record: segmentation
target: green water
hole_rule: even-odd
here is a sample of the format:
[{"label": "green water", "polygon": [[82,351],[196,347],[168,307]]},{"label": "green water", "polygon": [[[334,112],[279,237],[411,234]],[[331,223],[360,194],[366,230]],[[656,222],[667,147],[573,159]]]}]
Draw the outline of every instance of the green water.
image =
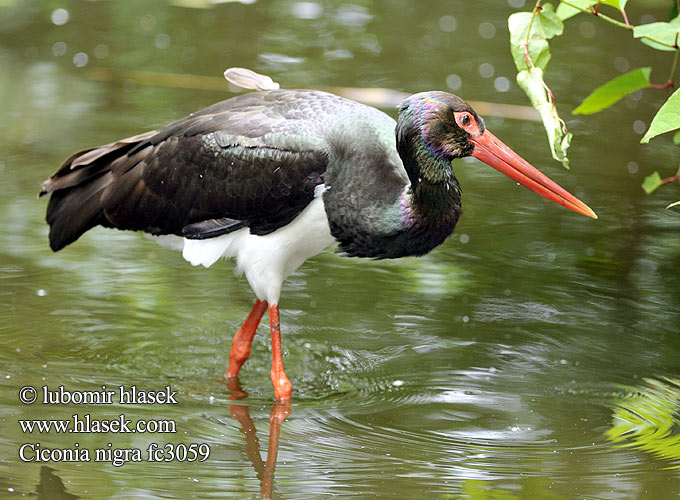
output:
[{"label": "green water", "polygon": [[[285,283],[281,303],[284,360],[295,391],[289,408],[273,405],[266,317],[240,378],[243,394],[222,382],[231,339],[255,300],[246,281],[233,276],[230,262],[198,269],[139,235],[97,228],[57,255],[48,250],[44,200],[35,199],[40,183],[73,151],[152,129],[232,94],[218,80],[228,66],[246,66],[270,75],[287,87],[383,87],[408,92],[450,88],[468,100],[527,104],[515,82],[505,23],[513,8],[503,1],[306,3],[279,0],[211,5],[207,2],[0,1],[0,461],[0,497],[75,498],[282,498],[667,499],[680,495],[678,428],[678,388],[664,379],[680,378],[680,216],[664,207],[680,197],[674,186],[647,197],[638,186],[656,168],[672,176],[678,153],[668,137],[641,148],[634,121],[649,121],[666,94],[648,91],[596,116],[573,118],[568,114],[593,87],[629,68],[652,64],[660,82],[666,76],[670,56],[638,48],[627,34],[588,18],[576,19],[554,44],[549,79],[574,138],[570,173],[551,160],[540,124],[487,115],[487,127],[519,153],[589,204],[601,218],[595,222],[542,199],[477,161],[453,163],[463,189],[464,214],[452,238],[426,257],[384,262],[342,258],[330,250],[308,262]],[[22,404],[17,394],[23,386],[56,388],[74,391],[126,388],[176,391],[177,405],[102,405]],[[70,419],[75,414],[92,418],[163,419],[176,423],[175,434],[21,432],[20,419]],[[142,461],[116,466],[107,461],[23,462],[18,454],[23,443],[39,443],[41,448],[74,448],[140,450]],[[211,451],[207,461],[150,462],[146,454],[150,445],[206,443]],[[650,426],[623,436],[616,415],[636,398],[649,398]],[[164,73],[156,83],[129,70]],[[167,73],[215,77],[190,82]],[[667,9],[661,2],[654,14],[661,19]],[[631,9],[631,22],[639,22],[640,13]],[[665,415],[668,435],[658,428]]]}]

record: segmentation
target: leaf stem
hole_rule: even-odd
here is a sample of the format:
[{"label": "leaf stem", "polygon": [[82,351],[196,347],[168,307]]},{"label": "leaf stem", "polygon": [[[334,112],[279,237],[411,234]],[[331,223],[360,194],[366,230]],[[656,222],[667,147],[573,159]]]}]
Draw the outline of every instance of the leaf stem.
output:
[{"label": "leaf stem", "polygon": [[671,177],[664,179],[661,180],[661,185],[662,185],[674,182],[676,181],[680,181],[680,170],[677,174]]},{"label": "leaf stem", "polygon": [[532,15],[527,29],[527,33],[524,46],[524,54],[526,62],[529,67],[534,68],[534,63],[529,53],[529,41],[531,33],[534,20],[536,15],[541,8],[541,4],[542,0],[537,0],[533,10],[532,11]]},{"label": "leaf stem", "polygon": [[[529,41],[533,25],[534,20],[537,13],[540,12],[542,0],[537,0],[533,10],[527,30],[527,35],[525,41],[524,49],[525,59],[530,69],[534,69],[535,67],[534,63],[530,56],[529,51]],[[548,96],[548,101],[554,104],[555,100],[554,95],[551,90],[543,80],[542,85]]]},{"label": "leaf stem", "polygon": [[[649,84],[649,88],[662,89],[670,89],[674,87],[674,77],[677,69],[680,53],[680,49],[676,49],[675,52],[674,57],[669,76],[667,80],[664,84]],[[676,35],[676,46],[678,41],[678,35]]]}]

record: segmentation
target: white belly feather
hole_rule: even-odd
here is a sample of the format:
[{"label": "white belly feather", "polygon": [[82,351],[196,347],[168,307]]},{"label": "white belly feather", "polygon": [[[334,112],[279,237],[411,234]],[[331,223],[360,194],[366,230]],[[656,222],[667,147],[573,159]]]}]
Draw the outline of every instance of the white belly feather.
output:
[{"label": "white belly feather", "polygon": [[307,259],[319,253],[336,241],[331,235],[324,207],[322,194],[326,187],[322,185],[316,187],[314,200],[289,224],[269,234],[260,236],[251,234],[247,227],[225,235],[203,240],[193,240],[171,235],[150,237],[165,247],[182,251],[183,257],[194,266],[201,264],[207,268],[221,258],[236,257],[236,274],[244,273],[258,299],[274,304],[278,303],[283,281],[291,274]]}]

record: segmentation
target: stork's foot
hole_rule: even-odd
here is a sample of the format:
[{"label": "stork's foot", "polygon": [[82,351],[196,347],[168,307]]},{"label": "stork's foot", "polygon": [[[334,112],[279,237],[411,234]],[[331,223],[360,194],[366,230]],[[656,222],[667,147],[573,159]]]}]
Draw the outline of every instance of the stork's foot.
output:
[{"label": "stork's foot", "polygon": [[257,300],[244,323],[234,336],[231,349],[228,368],[225,377],[230,378],[237,377],[241,367],[249,357],[251,352],[251,345],[259,323],[267,307],[267,302],[263,301]]},{"label": "stork's foot", "polygon": [[290,401],[292,392],[292,385],[282,368],[279,372],[272,369],[271,378],[274,389],[276,400],[281,403]]}]

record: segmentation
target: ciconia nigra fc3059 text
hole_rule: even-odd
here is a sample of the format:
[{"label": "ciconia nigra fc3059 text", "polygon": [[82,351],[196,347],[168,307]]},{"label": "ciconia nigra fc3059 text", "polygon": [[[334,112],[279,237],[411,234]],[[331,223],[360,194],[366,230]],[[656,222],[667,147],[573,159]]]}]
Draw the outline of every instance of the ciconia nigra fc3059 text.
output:
[{"label": "ciconia nigra fc3059 text", "polygon": [[182,251],[186,261],[208,267],[222,257],[235,257],[238,272],[244,272],[258,300],[233,340],[226,377],[235,377],[249,356],[252,339],[266,308],[269,312],[273,357],[271,376],[277,401],[290,400],[292,386],[283,369],[278,304],[283,281],[310,257],[338,242],[341,253],[355,257],[390,258],[425,254],[443,242],[452,233],[461,213],[461,190],[452,169],[452,160],[472,155],[544,197],[589,217],[597,218],[589,207],[545,176],[485,129],[484,122],[468,104],[455,95],[436,91],[414,94],[401,103],[397,122],[377,109],[325,92],[310,90],[266,90],[236,96],[194,113],[163,128],[71,155],[42,186],[41,195],[52,193],[47,212],[51,248],[56,251],[73,242],[95,225],[146,232],[161,244]]}]

